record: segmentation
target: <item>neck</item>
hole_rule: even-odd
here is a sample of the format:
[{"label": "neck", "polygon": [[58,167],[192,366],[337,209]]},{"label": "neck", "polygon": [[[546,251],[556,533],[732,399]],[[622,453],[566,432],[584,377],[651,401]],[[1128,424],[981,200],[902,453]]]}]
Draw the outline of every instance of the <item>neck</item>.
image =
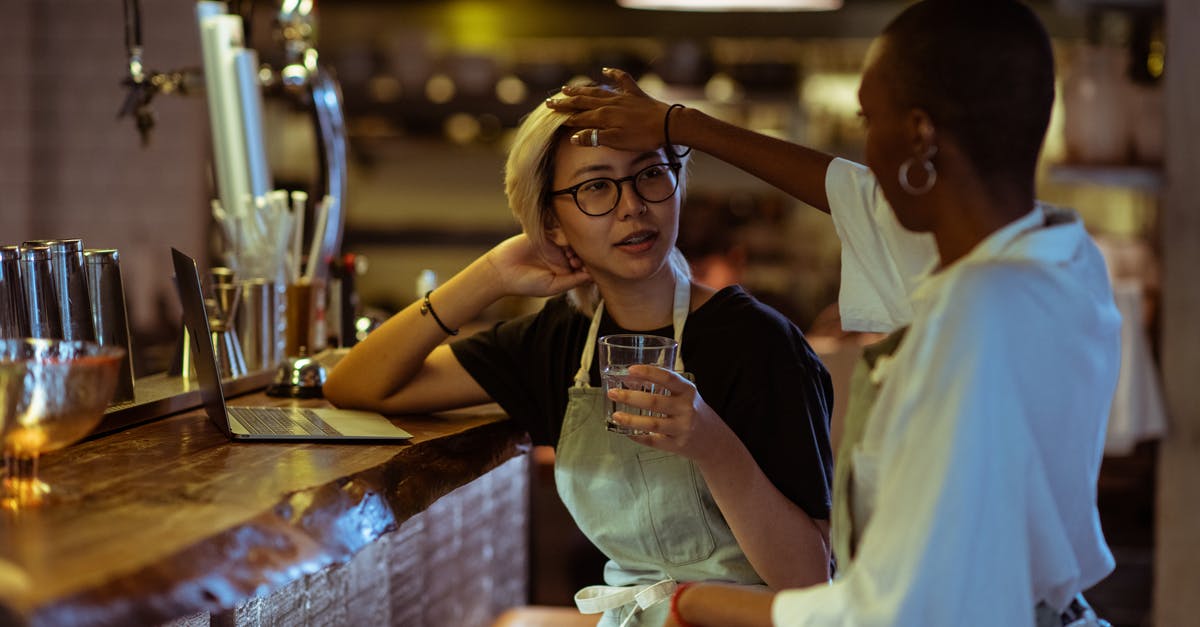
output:
[{"label": "neck", "polygon": [[939,253],[941,267],[946,267],[966,255],[980,243],[995,232],[1031,211],[1035,205],[1031,191],[1019,192],[1014,190],[999,194],[991,193],[977,178],[967,178],[968,183],[946,188],[935,198],[930,198],[931,202],[941,205],[936,215],[942,216],[932,231]]},{"label": "neck", "polygon": [[605,280],[597,277],[597,284],[608,314],[621,328],[633,331],[647,331],[661,328],[672,324],[675,280],[674,274],[669,264],[664,264],[663,268],[652,276],[639,281],[630,281],[621,279]]}]

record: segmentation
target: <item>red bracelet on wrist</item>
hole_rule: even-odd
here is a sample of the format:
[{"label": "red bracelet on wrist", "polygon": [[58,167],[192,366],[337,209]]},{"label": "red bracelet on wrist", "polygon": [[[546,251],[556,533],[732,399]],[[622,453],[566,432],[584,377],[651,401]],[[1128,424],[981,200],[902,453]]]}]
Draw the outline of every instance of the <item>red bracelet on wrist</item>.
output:
[{"label": "red bracelet on wrist", "polygon": [[679,599],[685,590],[694,585],[697,582],[686,582],[678,584],[673,593],[670,600],[670,618],[680,627],[693,627],[689,622],[682,618],[678,607]]}]

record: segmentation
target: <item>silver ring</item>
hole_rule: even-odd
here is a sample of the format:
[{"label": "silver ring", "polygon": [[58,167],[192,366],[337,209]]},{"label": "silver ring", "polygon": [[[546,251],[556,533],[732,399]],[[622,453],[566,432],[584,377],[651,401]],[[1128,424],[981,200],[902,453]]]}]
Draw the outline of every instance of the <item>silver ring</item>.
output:
[{"label": "silver ring", "polygon": [[596,128],[592,128],[590,135],[590,146],[595,147],[599,147],[599,141],[598,134],[599,130]]}]

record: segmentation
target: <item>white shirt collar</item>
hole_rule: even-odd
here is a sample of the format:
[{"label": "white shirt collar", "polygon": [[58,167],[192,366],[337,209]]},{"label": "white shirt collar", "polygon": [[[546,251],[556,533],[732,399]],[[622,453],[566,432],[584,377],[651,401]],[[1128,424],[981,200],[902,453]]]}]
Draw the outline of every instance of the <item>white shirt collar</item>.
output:
[{"label": "white shirt collar", "polygon": [[995,259],[1036,259],[1053,263],[1073,256],[1078,246],[1086,234],[1077,215],[1068,210],[1036,203],[1031,211],[994,232],[978,244],[965,256],[939,271],[940,259],[935,258],[917,281],[911,297],[915,301],[927,299],[947,277],[953,275],[957,269],[973,264]]}]

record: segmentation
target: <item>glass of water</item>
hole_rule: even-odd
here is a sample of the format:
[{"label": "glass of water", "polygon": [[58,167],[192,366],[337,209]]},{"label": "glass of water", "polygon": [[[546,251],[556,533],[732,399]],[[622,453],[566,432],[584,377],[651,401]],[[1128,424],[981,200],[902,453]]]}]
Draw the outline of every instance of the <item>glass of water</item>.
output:
[{"label": "glass of water", "polygon": [[634,415],[659,415],[652,412],[607,399],[608,391],[612,389],[625,389],[662,394],[670,393],[656,385],[630,376],[629,369],[631,365],[651,365],[670,370],[674,367],[678,345],[674,339],[655,335],[637,334],[620,334],[601,337],[598,341],[599,364],[607,407],[606,426],[609,431],[624,435],[644,435],[648,432],[628,428],[612,421],[612,412],[619,411]]}]

